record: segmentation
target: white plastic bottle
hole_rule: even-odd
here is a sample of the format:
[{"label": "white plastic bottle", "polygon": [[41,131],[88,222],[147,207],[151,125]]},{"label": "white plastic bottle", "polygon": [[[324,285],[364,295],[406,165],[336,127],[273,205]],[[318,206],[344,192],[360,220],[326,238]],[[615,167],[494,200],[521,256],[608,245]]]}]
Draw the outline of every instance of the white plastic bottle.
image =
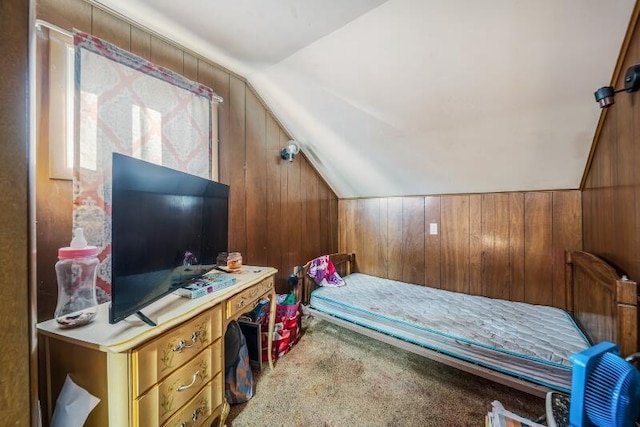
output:
[{"label": "white plastic bottle", "polygon": [[62,328],[70,328],[84,325],[92,321],[97,313],[96,282],[97,267],[99,263],[97,256],[99,249],[95,246],[89,246],[84,236],[83,228],[76,228],[69,247],[60,248],[58,254],[59,261],[55,265],[58,287],[58,299],[54,316]]}]

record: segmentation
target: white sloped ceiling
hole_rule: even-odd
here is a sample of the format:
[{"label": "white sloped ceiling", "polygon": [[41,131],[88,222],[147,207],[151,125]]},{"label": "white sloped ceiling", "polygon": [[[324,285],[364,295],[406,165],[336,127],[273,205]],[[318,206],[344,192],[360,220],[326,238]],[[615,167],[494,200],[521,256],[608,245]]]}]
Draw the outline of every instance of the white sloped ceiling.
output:
[{"label": "white sloped ceiling", "polygon": [[99,0],[101,4],[123,14],[245,77],[302,147],[303,151],[340,197],[392,196],[578,188],[600,113],[592,93],[610,81],[634,4],[634,0],[495,0],[490,2],[426,0],[206,0]]}]

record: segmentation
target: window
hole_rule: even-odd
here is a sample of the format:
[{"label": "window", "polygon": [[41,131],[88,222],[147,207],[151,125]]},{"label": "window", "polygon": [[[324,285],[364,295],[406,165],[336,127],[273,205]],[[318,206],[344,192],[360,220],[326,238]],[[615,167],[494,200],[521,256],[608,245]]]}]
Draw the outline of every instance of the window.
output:
[{"label": "window", "polygon": [[46,128],[49,143],[50,163],[49,174],[52,179],[73,179],[73,227],[83,227],[88,241],[102,250],[98,257],[103,261],[98,271],[98,286],[110,293],[111,191],[111,165],[112,153],[117,152],[206,178],[217,179],[217,103],[222,100],[208,88],[123,50],[105,41],[78,31],[73,36],[39,22],[37,58],[39,129]]},{"label": "window", "polygon": [[60,179],[71,180],[73,171],[74,115],[74,56],[73,39],[70,35],[38,25],[37,30],[37,68],[40,93],[38,97],[40,101],[38,108],[40,120],[39,127],[39,143],[48,142],[49,150],[49,178],[54,179]]}]

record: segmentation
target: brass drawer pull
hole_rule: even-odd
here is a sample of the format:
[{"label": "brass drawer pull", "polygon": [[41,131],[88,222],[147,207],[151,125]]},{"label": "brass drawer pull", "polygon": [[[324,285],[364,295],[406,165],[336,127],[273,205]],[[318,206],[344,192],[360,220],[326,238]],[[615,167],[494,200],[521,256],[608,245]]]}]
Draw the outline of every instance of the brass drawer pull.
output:
[{"label": "brass drawer pull", "polygon": [[[197,420],[203,411],[204,412],[206,409],[205,405],[201,407],[197,408],[193,411],[191,418],[192,421],[191,426],[197,425],[196,424]],[[186,422],[182,422],[180,426],[181,427],[188,427],[187,423]]]},{"label": "brass drawer pull", "polygon": [[188,389],[192,387],[195,383],[200,374],[200,371],[196,371],[193,375],[191,383],[187,385],[182,385],[176,388],[176,391],[180,392]]},{"label": "brass drawer pull", "polygon": [[254,298],[260,293],[260,289],[255,288],[245,295],[242,295],[240,301],[239,300],[237,306],[238,308],[242,308],[245,306],[245,302]]},{"label": "brass drawer pull", "polygon": [[185,340],[180,340],[172,349],[172,351],[177,352],[181,352],[186,349],[188,349],[194,346],[198,341],[200,337],[203,333],[203,331],[199,330],[198,331],[194,331],[191,336],[191,344],[186,344]]},{"label": "brass drawer pull", "polygon": [[192,417],[192,421],[196,422],[201,413],[204,409],[205,408],[198,408],[193,412]]}]

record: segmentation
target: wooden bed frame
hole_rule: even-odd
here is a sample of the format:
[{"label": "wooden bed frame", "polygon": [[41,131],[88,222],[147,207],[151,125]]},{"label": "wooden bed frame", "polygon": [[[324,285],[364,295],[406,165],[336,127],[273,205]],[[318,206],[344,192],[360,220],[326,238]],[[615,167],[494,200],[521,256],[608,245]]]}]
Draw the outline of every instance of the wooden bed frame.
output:
[{"label": "wooden bed frame", "polygon": [[[614,268],[595,255],[581,251],[566,252],[566,285],[568,310],[593,344],[604,340],[614,342],[619,346],[621,355],[625,356],[638,351],[638,287],[636,282],[629,280],[624,276],[620,277]],[[307,274],[311,262],[307,262],[299,271],[298,276],[302,283],[301,290],[301,300],[307,310],[314,316],[386,343],[462,370],[537,396],[544,397],[550,390],[546,387],[520,379],[416,345],[335,317],[308,307],[311,293],[317,286]],[[355,264],[355,254],[338,253],[329,255],[340,276],[345,276],[353,272]]]}]

